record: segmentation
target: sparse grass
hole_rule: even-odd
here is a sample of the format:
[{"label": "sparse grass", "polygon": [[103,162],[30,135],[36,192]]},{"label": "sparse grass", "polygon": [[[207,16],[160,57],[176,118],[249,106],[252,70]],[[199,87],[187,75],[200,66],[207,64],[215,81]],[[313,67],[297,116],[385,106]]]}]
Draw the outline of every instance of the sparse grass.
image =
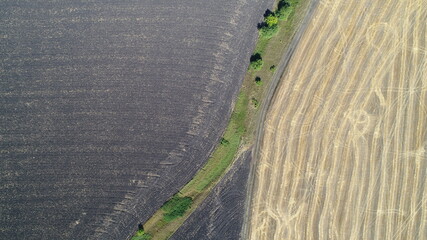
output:
[{"label": "sparse grass", "polygon": [[[269,39],[263,38],[259,38],[254,52],[262,59],[263,63],[258,71],[249,70],[246,75],[240,92],[236,102],[228,125],[221,140],[203,168],[179,192],[179,197],[183,198],[187,197],[192,199],[191,209],[184,211],[182,215],[175,218],[169,221],[164,217],[169,207],[165,207],[167,203],[152,216],[144,225],[144,229],[153,236],[153,239],[166,239],[174,233],[179,228],[192,212],[208,195],[210,191],[226,172],[226,170],[237,156],[240,148],[243,146],[253,145],[255,125],[258,115],[260,102],[265,94],[268,86],[276,68],[274,64],[279,62],[295,30],[295,26],[303,16],[305,7],[309,1],[307,0],[290,0],[289,2],[294,9],[290,14],[287,21],[279,21],[278,26],[279,29],[276,35]],[[295,13],[299,14],[294,17]]]}]

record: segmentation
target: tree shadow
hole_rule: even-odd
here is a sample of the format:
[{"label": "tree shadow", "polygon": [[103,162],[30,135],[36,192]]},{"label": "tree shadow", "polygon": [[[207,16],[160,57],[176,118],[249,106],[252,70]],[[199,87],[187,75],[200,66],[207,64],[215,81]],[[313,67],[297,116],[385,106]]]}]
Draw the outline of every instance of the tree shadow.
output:
[{"label": "tree shadow", "polygon": [[274,12],[273,12],[269,9],[267,9],[264,14],[263,16],[266,17],[272,14],[274,14]]},{"label": "tree shadow", "polygon": [[290,7],[290,3],[284,0],[280,1],[279,1],[278,5],[278,9]]},{"label": "tree shadow", "polygon": [[258,60],[262,60],[262,58],[260,54],[258,53],[253,54],[250,58],[250,62],[253,62]]},{"label": "tree shadow", "polygon": [[268,25],[264,22],[260,22],[262,23],[258,23],[257,26],[258,30],[259,30],[267,26]]},{"label": "tree shadow", "polygon": [[[269,26],[266,24],[267,23],[263,21],[263,22],[257,24],[258,31],[259,30],[263,28]],[[267,9],[263,15],[264,19],[265,18],[270,15],[274,14],[274,12],[269,9]]]}]

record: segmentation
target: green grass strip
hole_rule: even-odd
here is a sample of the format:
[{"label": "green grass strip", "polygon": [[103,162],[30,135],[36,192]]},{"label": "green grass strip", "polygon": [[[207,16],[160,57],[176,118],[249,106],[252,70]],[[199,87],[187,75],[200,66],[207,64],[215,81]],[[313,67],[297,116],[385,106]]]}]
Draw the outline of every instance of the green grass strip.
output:
[{"label": "green grass strip", "polygon": [[[303,9],[297,0],[278,0],[278,5],[282,4],[286,8],[283,8],[281,13],[277,12],[280,21],[277,24],[279,29],[276,35],[269,38],[260,37],[255,48],[255,52],[262,56],[264,64],[258,69],[249,68],[244,82],[228,124],[223,135],[212,154],[203,168],[176,194],[161,207],[144,225],[145,233],[142,228],[135,234],[132,240],[167,239],[178,229],[190,214],[208,195],[210,190],[220,179],[225,174],[226,170],[237,157],[240,147],[252,145],[254,138],[255,120],[258,115],[258,107],[263,98],[267,86],[275,70],[275,66],[280,60],[287,44],[290,40],[295,27],[294,16],[296,10],[302,15]],[[264,78],[267,84],[263,86]]]},{"label": "green grass strip", "polygon": [[210,184],[218,179],[233,160],[237,152],[241,142],[242,137],[246,131],[245,124],[244,124],[247,114],[248,102],[248,98],[244,93],[240,93],[236,103],[234,112],[233,112],[228,126],[220,143],[204,167],[196,175],[180,192],[185,195],[190,195],[194,194],[194,190],[200,192],[206,189]]}]

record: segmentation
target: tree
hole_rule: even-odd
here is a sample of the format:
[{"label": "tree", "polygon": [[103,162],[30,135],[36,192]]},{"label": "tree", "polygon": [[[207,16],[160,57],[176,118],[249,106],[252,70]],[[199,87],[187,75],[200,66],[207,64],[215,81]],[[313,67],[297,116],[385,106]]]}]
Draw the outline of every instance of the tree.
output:
[{"label": "tree", "polygon": [[278,9],[290,7],[291,5],[290,3],[285,0],[280,0],[278,4]]},{"label": "tree", "polygon": [[270,67],[270,71],[274,72],[276,68],[276,67],[277,66],[273,65],[271,66]]},{"label": "tree", "polygon": [[264,16],[264,21],[258,26],[261,37],[266,38],[270,38],[275,35],[278,31],[278,24],[279,20],[277,16],[272,12],[268,10],[267,11]]},{"label": "tree", "polygon": [[262,85],[262,81],[260,77],[258,75],[255,79],[255,81],[256,85],[261,86]]},{"label": "tree", "polygon": [[253,54],[250,59],[250,66],[249,64],[250,69],[259,70],[261,69],[263,65],[263,61],[260,54],[258,53],[254,54]]},{"label": "tree", "polygon": [[278,8],[275,13],[276,13],[276,15],[279,19],[280,20],[287,20],[287,19],[291,13],[293,9],[290,4],[290,3],[285,0],[281,0],[278,5]]},{"label": "tree", "polygon": [[290,7],[286,8],[281,8],[277,10],[277,16],[278,16],[280,20],[287,20],[290,15],[291,14],[293,9]]},{"label": "tree", "polygon": [[267,17],[266,16],[264,20],[266,24],[269,27],[273,27],[271,26],[277,25],[279,20],[278,17],[276,17],[274,13],[269,14]]},{"label": "tree", "polygon": [[256,60],[250,63],[250,68],[255,70],[259,70],[261,69],[263,65],[263,60],[261,59],[257,59],[259,60]]},{"label": "tree", "polygon": [[265,25],[264,26],[260,28],[259,33],[260,31],[260,36],[267,39],[273,37],[278,31],[278,25],[276,24],[271,26]]}]

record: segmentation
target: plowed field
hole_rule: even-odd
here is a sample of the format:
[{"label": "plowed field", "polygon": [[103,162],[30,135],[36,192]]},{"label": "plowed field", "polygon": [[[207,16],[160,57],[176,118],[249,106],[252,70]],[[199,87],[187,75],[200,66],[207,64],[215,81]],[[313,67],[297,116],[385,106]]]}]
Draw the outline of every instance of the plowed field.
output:
[{"label": "plowed field", "polygon": [[427,153],[427,92],[427,0],[383,0],[379,1],[363,0],[326,0],[320,2],[291,59],[269,109],[262,139],[254,185],[249,235],[253,239],[427,239]]},{"label": "plowed field", "polygon": [[218,142],[230,116],[232,103],[242,82],[257,35],[256,25],[270,0],[247,1],[243,0],[196,1],[188,0],[130,0],[116,1],[94,0],[86,1],[0,0],[0,239],[99,239],[108,240],[127,239],[169,198],[188,182],[204,163]]}]

